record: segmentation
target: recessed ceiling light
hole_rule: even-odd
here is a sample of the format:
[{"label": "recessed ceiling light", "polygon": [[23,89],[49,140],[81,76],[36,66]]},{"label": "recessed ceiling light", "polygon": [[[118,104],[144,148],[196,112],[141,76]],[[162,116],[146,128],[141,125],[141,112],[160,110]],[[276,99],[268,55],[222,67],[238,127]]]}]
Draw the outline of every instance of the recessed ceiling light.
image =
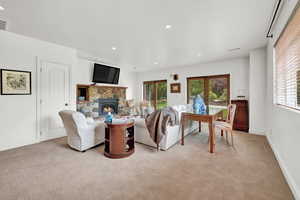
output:
[{"label": "recessed ceiling light", "polygon": [[5,10],[4,7],[0,6],[0,11],[1,11]]},{"label": "recessed ceiling light", "polygon": [[155,65],[158,65],[158,62],[154,62]]},{"label": "recessed ceiling light", "polygon": [[166,24],[165,29],[171,29],[172,27],[172,25],[167,25]]},{"label": "recessed ceiling light", "polygon": [[116,47],[112,47],[112,49],[114,52],[117,48]]},{"label": "recessed ceiling light", "polygon": [[203,54],[200,53],[198,53],[197,56],[199,57]]}]

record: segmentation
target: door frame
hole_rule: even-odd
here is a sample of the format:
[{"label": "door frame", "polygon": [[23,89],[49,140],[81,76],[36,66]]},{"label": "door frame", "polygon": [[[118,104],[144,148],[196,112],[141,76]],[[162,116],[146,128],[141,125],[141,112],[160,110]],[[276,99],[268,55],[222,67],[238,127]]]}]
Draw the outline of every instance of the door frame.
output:
[{"label": "door frame", "polygon": [[[230,104],[231,90],[230,83],[231,79],[231,75],[229,74],[223,74],[219,75],[203,76],[191,77],[187,77],[186,87],[187,89],[187,104],[189,104],[189,80],[196,80],[203,79],[204,81],[204,90],[208,90],[209,80],[209,79],[218,78],[226,78],[227,80],[228,89],[227,100],[228,104]],[[206,104],[208,105],[209,98],[208,95],[209,91],[203,91],[205,92],[203,93],[207,95],[203,97]]]},{"label": "door frame", "polygon": [[72,64],[69,64],[61,62],[54,61],[50,59],[48,59],[42,58],[37,56],[36,59],[36,139],[37,143],[44,141],[46,141],[41,138],[41,94],[41,72],[43,63],[49,63],[63,65],[67,67],[68,68],[69,80],[68,103],[70,107],[71,103],[70,105],[71,100],[71,96],[72,84],[71,86],[72,81],[71,72],[72,68]]},{"label": "door frame", "polygon": [[[157,83],[162,83],[166,82],[164,83],[168,84],[167,80],[156,80],[152,81],[144,81],[143,84],[143,100],[147,99],[146,98],[146,91],[145,84],[154,84],[154,95],[155,103],[154,107],[156,111],[157,107]],[[168,95],[168,92],[167,93]],[[151,105],[151,102],[150,103]]]}]

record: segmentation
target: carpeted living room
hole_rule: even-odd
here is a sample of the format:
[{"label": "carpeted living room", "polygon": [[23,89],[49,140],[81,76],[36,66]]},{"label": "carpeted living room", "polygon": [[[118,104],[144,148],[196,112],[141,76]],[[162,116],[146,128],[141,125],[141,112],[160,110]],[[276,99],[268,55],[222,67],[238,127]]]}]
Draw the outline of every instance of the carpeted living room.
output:
[{"label": "carpeted living room", "polygon": [[270,147],[264,136],[248,135],[236,132],[236,150],[229,148],[223,137],[217,137],[218,152],[211,156],[207,150],[207,134],[194,133],[186,138],[187,145],[183,148],[178,144],[167,151],[158,152],[154,149],[137,143],[135,154],[125,159],[109,159],[103,156],[104,146],[100,145],[82,153],[70,149],[65,138],[61,138],[11,150],[0,153],[1,167],[1,199],[231,199],[293,199],[293,196],[287,184]]},{"label": "carpeted living room", "polygon": [[22,2],[15,0],[0,0],[0,200],[13,200],[120,199],[179,199],[192,199],[231,200],[235,199],[278,200],[300,199],[299,147],[300,91],[300,0],[242,0],[160,1],[156,0],[116,1],[27,0]]}]

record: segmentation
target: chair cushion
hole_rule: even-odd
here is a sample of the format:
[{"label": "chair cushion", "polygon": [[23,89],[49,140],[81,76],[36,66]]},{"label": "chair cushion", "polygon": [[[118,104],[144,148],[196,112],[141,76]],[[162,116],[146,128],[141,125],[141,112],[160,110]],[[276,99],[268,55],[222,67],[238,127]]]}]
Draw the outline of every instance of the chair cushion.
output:
[{"label": "chair cushion", "polygon": [[230,130],[231,126],[229,123],[221,121],[216,121],[215,124],[216,127],[223,128],[229,128]]}]

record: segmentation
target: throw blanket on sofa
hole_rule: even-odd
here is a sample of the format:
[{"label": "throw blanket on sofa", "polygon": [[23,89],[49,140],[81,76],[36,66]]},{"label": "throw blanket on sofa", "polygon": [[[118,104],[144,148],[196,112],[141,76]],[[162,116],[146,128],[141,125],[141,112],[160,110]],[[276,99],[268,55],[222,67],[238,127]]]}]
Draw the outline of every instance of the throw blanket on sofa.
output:
[{"label": "throw blanket on sofa", "polygon": [[167,125],[172,125],[170,126],[178,125],[179,123],[179,119],[178,112],[171,107],[168,107],[161,110],[157,110],[152,113],[145,118],[147,128],[153,141],[158,145],[163,137],[167,132]]}]

